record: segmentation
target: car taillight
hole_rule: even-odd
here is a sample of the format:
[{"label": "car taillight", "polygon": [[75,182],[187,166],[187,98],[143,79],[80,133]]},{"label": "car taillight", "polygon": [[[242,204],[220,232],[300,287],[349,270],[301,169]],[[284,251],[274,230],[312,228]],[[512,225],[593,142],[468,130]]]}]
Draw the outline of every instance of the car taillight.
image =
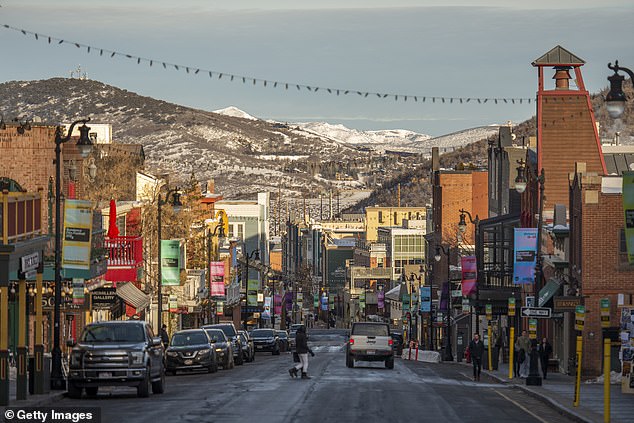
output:
[{"label": "car taillight", "polygon": [[388,340],[388,345],[391,346],[393,345],[393,340],[391,339]]},{"label": "car taillight", "polygon": [[354,339],[352,338],[350,338],[349,342],[352,346],[354,343]]}]

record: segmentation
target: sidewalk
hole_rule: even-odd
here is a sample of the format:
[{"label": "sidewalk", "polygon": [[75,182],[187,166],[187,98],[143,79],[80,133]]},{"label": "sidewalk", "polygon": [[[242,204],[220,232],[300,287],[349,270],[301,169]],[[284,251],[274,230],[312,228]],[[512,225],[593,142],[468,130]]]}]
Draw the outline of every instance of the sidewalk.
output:
[{"label": "sidewalk", "polygon": [[[549,373],[546,380],[542,380],[542,386],[526,386],[525,379],[517,378],[509,379],[509,363],[500,363],[497,371],[481,371],[501,383],[512,384],[528,394],[554,406],[567,416],[581,422],[603,422],[603,383],[585,383],[582,378],[580,402],[578,407],[573,407],[575,380],[574,376],[558,373]],[[634,395],[621,393],[621,384],[612,384],[610,393],[611,399],[611,423],[624,423],[632,420],[634,413]],[[464,361],[458,364],[469,366],[473,365]]]},{"label": "sidewalk", "polygon": [[[16,400],[16,367],[10,367],[10,372],[9,403],[8,407],[36,407],[49,405],[63,398],[67,391],[51,391],[48,393],[37,395],[30,395],[27,389],[27,398],[24,400]],[[0,405],[0,412],[4,412],[5,407]]]}]

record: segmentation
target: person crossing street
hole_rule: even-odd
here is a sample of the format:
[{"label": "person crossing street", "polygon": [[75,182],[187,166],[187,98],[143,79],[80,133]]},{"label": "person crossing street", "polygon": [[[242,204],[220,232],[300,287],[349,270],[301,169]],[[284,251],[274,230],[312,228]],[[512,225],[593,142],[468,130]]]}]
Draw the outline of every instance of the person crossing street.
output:
[{"label": "person crossing street", "polygon": [[299,356],[300,362],[289,370],[289,373],[292,378],[298,377],[298,372],[301,368],[301,379],[310,379],[311,377],[307,375],[308,363],[308,355],[310,353],[312,357],[314,354],[308,346],[308,339],[305,326],[301,325],[298,329],[296,335],[296,352]]}]

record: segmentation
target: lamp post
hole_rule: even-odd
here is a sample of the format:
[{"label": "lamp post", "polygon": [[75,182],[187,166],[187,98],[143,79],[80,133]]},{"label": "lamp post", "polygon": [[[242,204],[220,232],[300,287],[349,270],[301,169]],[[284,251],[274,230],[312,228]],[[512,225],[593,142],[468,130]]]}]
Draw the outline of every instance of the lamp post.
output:
[{"label": "lamp post", "polygon": [[[410,286],[410,314],[413,321],[413,327],[410,331],[415,335],[413,338],[414,340],[418,340],[418,310],[412,306],[413,300],[414,295],[419,294],[418,288],[423,281],[424,276],[411,273],[409,278]],[[415,281],[419,283],[414,288],[414,284]],[[418,302],[420,304],[421,299],[419,295]]]},{"label": "lamp post", "polygon": [[446,327],[447,329],[445,347],[445,354],[444,361],[453,361],[452,347],[451,334],[451,322],[452,300],[451,278],[450,269],[450,245],[446,249],[441,245],[437,245],[435,254],[434,258],[436,262],[440,262],[442,258],[441,252],[447,257],[448,297],[447,313],[446,318]]},{"label": "lamp post", "polygon": [[90,121],[90,118],[74,121],[70,126],[67,134],[64,136],[64,127],[57,126],[55,132],[55,159],[56,171],[55,194],[55,266],[54,321],[51,375],[51,389],[56,390],[62,390],[66,388],[66,385],[62,370],[62,354],[60,344],[60,308],[62,300],[62,289],[61,260],[62,247],[61,228],[61,168],[61,145],[69,141],[76,125],[82,123],[80,129],[80,137],[76,144],[82,157],[85,158],[90,154],[93,145],[89,137],[90,128],[86,126],[86,122]]},{"label": "lamp post", "polygon": [[460,233],[465,234],[467,225],[465,217],[468,217],[470,222],[475,225],[475,240],[474,240],[477,270],[476,279],[476,328],[475,332],[479,333],[480,324],[479,319],[479,315],[480,299],[479,295],[482,278],[482,257],[481,250],[484,248],[482,244],[478,249],[478,245],[480,234],[480,220],[477,214],[474,220],[471,214],[466,209],[460,209],[460,219],[458,225]]},{"label": "lamp post", "polygon": [[[245,302],[246,305],[245,308],[248,307],[249,279],[249,260],[253,259],[257,261],[261,260],[259,254],[260,254],[259,249],[255,249],[250,253],[246,255],[246,245],[245,248],[245,278],[244,276],[245,282],[245,291],[246,295]],[[247,330],[248,323],[247,318],[248,314],[245,309],[244,316],[244,320],[243,324],[244,326],[244,330]]]},{"label": "lamp post", "polygon": [[[211,309],[211,299],[212,279],[211,272],[212,250],[212,241],[214,237],[218,235],[219,238],[225,238],[224,223],[223,218],[221,214],[220,219],[213,231],[208,230],[207,237],[207,257],[208,261],[207,266],[207,281],[209,289],[210,317],[211,322],[215,322],[216,318]],[[217,255],[215,258],[218,259]]]},{"label": "lamp post", "polygon": [[[541,234],[543,223],[544,183],[545,185],[545,172],[542,167],[540,174],[536,175],[532,167],[528,167],[532,177],[537,181],[539,188],[539,211],[537,227],[536,262],[535,271],[535,278],[534,287],[535,297],[539,299],[539,291],[541,287],[543,272],[541,249]],[[529,374],[526,380],[526,385],[541,386],[542,380],[538,368],[538,363],[537,340],[532,340],[531,345]],[[525,191],[527,185],[526,174],[526,165],[523,160],[518,161],[519,167],[517,168],[518,174],[515,181],[516,191],[521,194]]]},{"label": "lamp post", "polygon": [[619,66],[618,59],[613,67],[611,63],[608,63],[608,68],[614,71],[614,74],[608,77],[610,84],[610,90],[606,97],[606,106],[609,116],[615,119],[620,117],[623,113],[625,108],[626,97],[622,89],[622,84],[625,78],[617,72],[622,71],[626,73],[631,77],[630,81],[634,81],[634,72],[627,68]]},{"label": "lamp post", "polygon": [[158,252],[158,286],[157,290],[158,302],[158,316],[157,320],[158,324],[158,330],[160,330],[162,326],[163,298],[162,293],[162,256],[161,252],[162,230],[162,206],[168,203],[171,195],[172,200],[170,204],[175,208],[179,208],[182,204],[180,200],[179,188],[175,188],[168,191],[162,199],[160,192],[159,191],[158,198],[157,218]]}]

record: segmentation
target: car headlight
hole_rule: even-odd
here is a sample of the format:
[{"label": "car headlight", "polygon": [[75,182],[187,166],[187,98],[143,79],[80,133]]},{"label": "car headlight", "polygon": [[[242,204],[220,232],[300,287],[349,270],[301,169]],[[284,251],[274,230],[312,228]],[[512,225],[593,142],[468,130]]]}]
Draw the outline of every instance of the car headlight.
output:
[{"label": "car headlight", "polygon": [[80,351],[73,351],[71,354],[70,364],[71,366],[80,365],[81,360],[82,356],[82,352]]},{"label": "car headlight", "polygon": [[213,350],[209,349],[205,349],[203,350],[199,350],[198,353],[199,357],[204,357],[208,356],[211,352]]},{"label": "car headlight", "polygon": [[166,354],[166,356],[173,357],[177,357],[178,355],[178,353],[173,351],[167,351]]},{"label": "car headlight", "polygon": [[136,351],[134,352],[130,352],[130,359],[132,364],[144,363],[144,352]]},{"label": "car headlight", "polygon": [[221,348],[216,348],[215,351],[217,352],[221,352],[224,350]]}]

